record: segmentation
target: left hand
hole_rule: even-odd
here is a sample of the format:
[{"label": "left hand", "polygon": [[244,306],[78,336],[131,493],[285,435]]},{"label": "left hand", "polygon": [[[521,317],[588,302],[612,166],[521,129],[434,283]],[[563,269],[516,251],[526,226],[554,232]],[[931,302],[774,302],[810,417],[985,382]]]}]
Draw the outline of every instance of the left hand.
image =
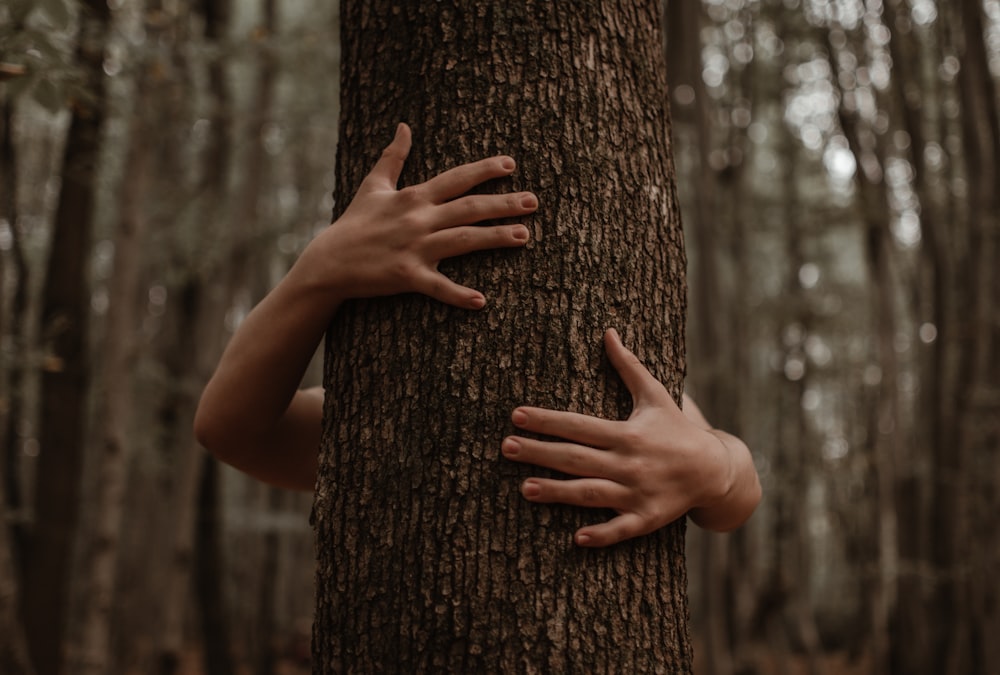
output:
[{"label": "left hand", "polygon": [[647,534],[685,515],[690,510],[715,506],[724,499],[734,483],[733,462],[727,447],[717,435],[688,419],[657,379],[623,345],[615,329],[607,330],[604,340],[608,356],[631,393],[635,407],[626,421],[611,421],[581,414],[521,406],[512,413],[512,422],[520,429],[563,439],[567,441],[543,441],[509,435],[502,443],[502,452],[508,459],[547,467],[580,478],[564,480],[529,478],[521,485],[521,493],[528,501],[614,509],[618,515],[607,522],[583,527],[575,533],[575,541],[579,546],[602,547]]}]

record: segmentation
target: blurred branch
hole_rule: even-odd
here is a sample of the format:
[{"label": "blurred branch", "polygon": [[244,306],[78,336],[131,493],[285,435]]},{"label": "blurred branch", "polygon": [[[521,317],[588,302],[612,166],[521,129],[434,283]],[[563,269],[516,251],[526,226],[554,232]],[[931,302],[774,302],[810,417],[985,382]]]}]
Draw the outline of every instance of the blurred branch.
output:
[{"label": "blurred branch", "polygon": [[16,77],[23,76],[26,72],[26,68],[22,65],[0,62],[0,81],[5,81]]}]

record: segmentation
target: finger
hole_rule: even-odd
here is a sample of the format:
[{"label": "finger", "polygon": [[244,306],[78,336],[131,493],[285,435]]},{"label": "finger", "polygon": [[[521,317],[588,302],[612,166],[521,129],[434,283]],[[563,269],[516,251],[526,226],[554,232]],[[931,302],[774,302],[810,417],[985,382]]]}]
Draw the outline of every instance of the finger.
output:
[{"label": "finger", "polygon": [[393,140],[384,150],[379,160],[369,174],[367,178],[382,187],[395,189],[412,144],[412,138],[410,128],[404,123],[400,123],[397,127]]},{"label": "finger", "polygon": [[467,309],[481,309],[485,304],[485,297],[476,290],[458,284],[437,271],[427,269],[416,279],[415,290],[444,303]]},{"label": "finger", "polygon": [[427,254],[435,261],[457,256],[474,251],[490,249],[522,246],[528,241],[529,231],[523,224],[490,227],[478,226],[468,226],[453,228],[432,234],[426,241]]},{"label": "finger", "polygon": [[496,156],[450,169],[434,177],[417,187],[434,203],[441,203],[464,194],[477,185],[488,180],[509,175],[515,170],[516,164],[513,159],[507,156]]},{"label": "finger", "polygon": [[617,483],[603,479],[589,478],[566,480],[558,480],[538,478],[529,478],[521,485],[521,493],[528,500],[535,503],[557,503],[592,508],[624,509],[630,497],[628,489]]},{"label": "finger", "polygon": [[619,422],[607,420],[582,414],[521,406],[512,413],[512,422],[521,429],[578,442],[595,448],[608,449],[616,445],[620,435]]},{"label": "finger", "polygon": [[544,441],[515,436],[506,437],[501,446],[504,456],[511,460],[545,467],[571,475],[613,480],[621,482],[622,472],[616,468],[620,459],[610,452],[572,443]]},{"label": "finger", "polygon": [[471,195],[448,202],[437,207],[434,214],[438,229],[470,224],[486,220],[525,215],[534,212],[538,206],[537,196],[529,192],[493,195]]},{"label": "finger", "polygon": [[656,527],[637,513],[624,513],[604,523],[587,526],[578,530],[573,538],[578,545],[588,547],[605,547],[652,532]]},{"label": "finger", "polygon": [[607,330],[604,337],[605,347],[610,360],[633,397],[633,401],[637,403],[642,399],[654,397],[662,391],[662,386],[656,378],[652,376],[635,355],[624,346],[616,330],[612,328]]}]

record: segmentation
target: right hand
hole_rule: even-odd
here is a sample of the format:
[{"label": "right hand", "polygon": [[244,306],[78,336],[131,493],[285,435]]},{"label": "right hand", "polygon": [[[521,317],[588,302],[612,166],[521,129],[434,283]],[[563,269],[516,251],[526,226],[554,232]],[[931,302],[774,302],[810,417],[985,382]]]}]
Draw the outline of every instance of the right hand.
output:
[{"label": "right hand", "polygon": [[481,292],[457,284],[438,271],[438,265],[443,259],[485,249],[523,246],[529,239],[528,229],[522,224],[479,226],[473,224],[481,221],[519,216],[535,212],[539,203],[531,192],[461,196],[475,186],[489,179],[510,175],[516,167],[514,160],[506,156],[498,156],[453,168],[421,184],[397,189],[397,183],[411,146],[411,132],[406,124],[400,123],[392,142],[363,182],[344,214],[313,240],[302,256],[313,260],[319,275],[316,281],[337,296],[337,300],[412,292],[419,292],[446,303],[469,309],[479,309],[486,304]]}]

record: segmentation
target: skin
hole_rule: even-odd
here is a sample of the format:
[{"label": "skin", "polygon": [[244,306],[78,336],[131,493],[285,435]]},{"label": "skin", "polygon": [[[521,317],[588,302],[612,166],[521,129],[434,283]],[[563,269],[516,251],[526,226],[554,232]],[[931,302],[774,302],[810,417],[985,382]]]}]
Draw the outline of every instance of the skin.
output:
[{"label": "skin", "polygon": [[[302,377],[335,312],[346,299],[416,292],[468,310],[481,309],[487,301],[481,292],[454,283],[436,269],[441,260],[479,250],[523,246],[530,236],[525,225],[475,225],[479,222],[530,215],[538,208],[537,198],[530,192],[489,195],[465,195],[471,188],[489,179],[510,175],[517,166],[511,157],[499,156],[456,167],[421,184],[397,189],[398,180],[411,145],[410,129],[400,123],[393,140],[360,187],[346,212],[313,240],[280,283],[252,310],[233,336],[201,398],[195,419],[195,437],[220,460],[272,485],[312,491],[316,478],[324,393],[318,388],[299,390]],[[562,481],[529,477],[520,488],[526,499],[540,503],[554,502],[615,509],[619,514],[608,522],[582,528],[573,539],[580,546],[605,546],[653,531],[687,513],[701,527],[723,531],[737,527],[749,517],[760,498],[760,488],[749,451],[739,439],[712,428],[688,398],[682,413],[661,385],[621,343],[616,332],[610,329],[605,337],[606,351],[633,395],[635,408],[627,421],[611,421],[565,412],[520,406],[511,415],[517,428],[561,438],[566,442],[543,442],[512,435],[503,441],[502,452],[509,459],[556,469],[581,478]]]},{"label": "skin", "polygon": [[609,358],[633,396],[633,411],[626,421],[613,421],[580,414],[529,407],[517,407],[510,419],[520,429],[563,439],[559,441],[543,441],[511,435],[502,442],[502,453],[511,460],[548,467],[581,478],[566,480],[528,478],[521,486],[522,495],[529,501],[614,509],[619,515],[607,522],[582,528],[574,536],[578,546],[605,546],[652,532],[686,514],[699,526],[716,531],[730,531],[742,525],[760,501],[760,486],[748,448],[737,437],[711,428],[692,399],[685,395],[683,412],[663,386],[623,344],[616,330],[610,328],[603,337]]}]

